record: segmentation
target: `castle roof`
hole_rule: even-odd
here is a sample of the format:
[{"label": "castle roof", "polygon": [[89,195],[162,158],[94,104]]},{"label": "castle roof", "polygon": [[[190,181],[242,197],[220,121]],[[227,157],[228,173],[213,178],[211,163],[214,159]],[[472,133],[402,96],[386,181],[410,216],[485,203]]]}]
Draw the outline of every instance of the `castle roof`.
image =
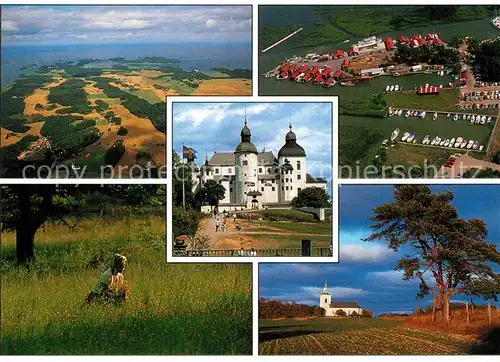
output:
[{"label": "castle roof", "polygon": [[301,146],[297,144],[296,140],[297,140],[296,134],[292,130],[292,126],[290,123],[289,127],[289,131],[285,137],[285,143],[280,149],[278,154],[278,158],[285,157],[305,157],[306,155],[305,150]]},{"label": "castle roof", "polygon": [[251,132],[247,125],[247,121],[245,116],[244,125],[240,134],[241,138],[241,142],[236,146],[235,153],[258,153],[256,148],[251,141]]},{"label": "castle roof", "polygon": [[[213,155],[208,162],[208,165],[213,166],[233,166],[236,164],[235,157],[235,153],[225,152],[218,152],[213,154]],[[277,164],[276,156],[270,151],[258,153],[258,165],[270,165]]]}]

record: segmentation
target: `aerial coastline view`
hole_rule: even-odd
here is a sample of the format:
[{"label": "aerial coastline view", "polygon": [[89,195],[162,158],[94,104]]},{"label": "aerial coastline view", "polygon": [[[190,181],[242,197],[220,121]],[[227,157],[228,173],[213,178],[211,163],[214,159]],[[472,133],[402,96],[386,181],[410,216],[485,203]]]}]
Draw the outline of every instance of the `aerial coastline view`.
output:
[{"label": "aerial coastline view", "polygon": [[468,177],[500,177],[500,129],[496,127],[500,109],[500,32],[497,6],[341,6],[259,6],[259,95],[339,95],[339,175],[350,178],[381,177],[434,177],[445,178]]},{"label": "aerial coastline view", "polygon": [[[165,98],[171,95],[251,95],[251,6],[139,6],[133,7],[111,6],[2,6],[2,50],[1,175],[5,177],[158,177],[165,164]],[[25,173],[27,166],[35,166]]]}]

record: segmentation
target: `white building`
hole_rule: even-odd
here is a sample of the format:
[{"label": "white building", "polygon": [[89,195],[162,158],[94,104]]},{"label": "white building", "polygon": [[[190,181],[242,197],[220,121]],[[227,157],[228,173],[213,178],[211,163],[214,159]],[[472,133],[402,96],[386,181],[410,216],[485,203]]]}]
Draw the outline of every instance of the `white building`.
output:
[{"label": "white building", "polygon": [[324,286],[323,291],[320,296],[320,307],[326,310],[325,316],[335,316],[337,310],[343,310],[347,315],[351,315],[354,311],[360,316],[363,310],[360,305],[356,302],[342,301],[331,301],[331,295],[328,291],[326,280]]},{"label": "white building", "polygon": [[233,152],[215,152],[211,158],[207,158],[196,174],[195,186],[202,185],[210,179],[218,182],[226,189],[225,198],[219,202],[219,211],[232,210],[274,208],[291,208],[290,202],[302,190],[309,187],[319,187],[327,190],[327,181],[323,178],[315,178],[306,172],[306,152],[297,142],[297,137],[289,124],[289,131],[285,136],[285,142],[278,153],[278,157],[269,151],[258,152],[251,140],[251,132],[245,119],[241,134],[241,140]]}]

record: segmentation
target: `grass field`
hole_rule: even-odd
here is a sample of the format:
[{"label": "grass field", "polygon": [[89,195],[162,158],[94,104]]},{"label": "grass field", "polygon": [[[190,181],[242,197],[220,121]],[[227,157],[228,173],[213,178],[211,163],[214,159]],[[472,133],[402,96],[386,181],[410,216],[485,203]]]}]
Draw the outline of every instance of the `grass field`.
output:
[{"label": "grass field", "polygon": [[[1,276],[1,312],[2,354],[117,354],[121,355],[140,354],[252,354],[252,330],[251,265],[210,264],[165,265],[165,224],[163,216],[151,216],[145,218],[133,216],[116,219],[77,220],[73,233],[63,224],[47,223],[44,231],[40,230],[36,236],[36,261],[28,268],[18,266],[12,261],[15,245],[14,232],[3,232],[0,258]],[[129,261],[123,276],[131,283],[130,299],[121,307],[96,304],[87,309],[83,303],[93,284],[104,270],[109,257],[117,252],[125,254]]]},{"label": "grass field", "polygon": [[403,321],[377,318],[340,319],[332,318],[313,318],[315,319],[299,320],[290,319],[282,320],[259,320],[259,355],[291,355],[295,354],[316,355],[360,355],[381,354],[386,355],[413,354],[465,354],[475,344],[475,338],[468,336],[436,331],[427,331],[402,327]]},{"label": "grass field", "polygon": [[332,243],[332,238],[331,234],[329,235],[316,236],[304,235],[299,233],[292,235],[288,235],[266,234],[252,234],[247,236],[260,242],[264,249],[295,248],[301,248],[301,239],[307,239],[312,241],[312,247],[321,247],[325,248],[329,247]]}]

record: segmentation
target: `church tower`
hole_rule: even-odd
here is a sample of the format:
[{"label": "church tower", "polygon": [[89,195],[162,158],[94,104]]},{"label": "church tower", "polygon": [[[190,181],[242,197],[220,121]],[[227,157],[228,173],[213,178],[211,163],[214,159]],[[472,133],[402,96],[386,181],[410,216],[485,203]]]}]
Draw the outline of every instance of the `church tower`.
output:
[{"label": "church tower", "polygon": [[244,125],[240,133],[241,141],[236,148],[234,152],[235,156],[235,186],[236,202],[238,203],[247,204],[248,200],[247,194],[251,191],[258,191],[258,176],[257,172],[258,166],[258,153],[256,147],[251,142],[251,132],[247,125],[246,112],[245,114]]},{"label": "church tower", "polygon": [[328,310],[331,303],[331,295],[328,291],[327,283],[325,279],[325,282],[323,290],[323,291],[320,296],[320,307],[326,310]]}]

